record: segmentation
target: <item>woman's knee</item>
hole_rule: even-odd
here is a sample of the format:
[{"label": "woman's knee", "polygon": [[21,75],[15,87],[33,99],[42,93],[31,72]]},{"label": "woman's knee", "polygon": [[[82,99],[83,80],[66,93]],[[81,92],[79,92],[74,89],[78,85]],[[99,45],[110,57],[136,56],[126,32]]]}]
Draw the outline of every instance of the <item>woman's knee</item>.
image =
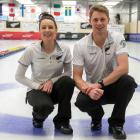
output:
[{"label": "woman's knee", "polygon": [[54,105],[48,104],[43,104],[38,107],[42,110],[44,110],[45,113],[48,114],[52,113],[54,109]]},{"label": "woman's knee", "polygon": [[65,84],[66,85],[68,85],[74,87],[75,86],[75,82],[74,81],[71,77],[67,76],[64,76],[60,78],[61,82]]},{"label": "woman's knee", "polygon": [[45,105],[47,106],[43,106],[39,105],[41,106],[34,106],[33,109],[33,116],[36,118],[40,119],[44,119],[49,116],[52,112],[54,108],[53,106]]},{"label": "woman's knee", "polygon": [[[74,80],[68,76],[64,76],[60,78],[57,82],[55,86],[56,89],[61,91],[61,95],[62,93],[64,96],[67,95],[65,96],[69,95],[71,97],[73,95],[75,84]],[[65,94],[68,93],[70,94]]]}]

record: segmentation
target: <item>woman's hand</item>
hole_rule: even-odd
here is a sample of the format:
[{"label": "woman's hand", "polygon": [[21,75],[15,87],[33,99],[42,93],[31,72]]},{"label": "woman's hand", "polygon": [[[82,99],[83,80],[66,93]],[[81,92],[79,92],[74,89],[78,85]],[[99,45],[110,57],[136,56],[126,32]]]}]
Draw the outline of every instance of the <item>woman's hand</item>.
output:
[{"label": "woman's hand", "polygon": [[40,85],[39,88],[40,90],[48,93],[49,95],[52,91],[53,86],[53,82],[50,80],[48,80],[48,81]]}]

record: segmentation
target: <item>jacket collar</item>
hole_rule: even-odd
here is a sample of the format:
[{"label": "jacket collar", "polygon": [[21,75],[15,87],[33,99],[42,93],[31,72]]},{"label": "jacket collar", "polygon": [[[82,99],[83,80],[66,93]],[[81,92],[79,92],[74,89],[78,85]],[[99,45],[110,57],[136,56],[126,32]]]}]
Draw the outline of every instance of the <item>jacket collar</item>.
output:
[{"label": "jacket collar", "polygon": [[[88,36],[87,43],[87,45],[89,53],[95,53],[98,48],[94,41],[92,37],[92,33],[91,32]],[[110,48],[110,47],[114,42],[113,38],[112,37],[110,32],[108,32],[108,36],[105,41],[104,46],[105,51],[106,49]]]}]

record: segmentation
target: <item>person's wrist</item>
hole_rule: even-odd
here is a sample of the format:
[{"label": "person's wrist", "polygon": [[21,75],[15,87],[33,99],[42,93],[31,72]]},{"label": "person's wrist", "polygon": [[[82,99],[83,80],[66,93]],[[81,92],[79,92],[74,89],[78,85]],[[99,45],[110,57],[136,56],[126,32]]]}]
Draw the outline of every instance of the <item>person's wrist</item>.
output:
[{"label": "person's wrist", "polygon": [[103,80],[99,80],[98,83],[98,85],[99,83],[102,89],[105,87]]}]

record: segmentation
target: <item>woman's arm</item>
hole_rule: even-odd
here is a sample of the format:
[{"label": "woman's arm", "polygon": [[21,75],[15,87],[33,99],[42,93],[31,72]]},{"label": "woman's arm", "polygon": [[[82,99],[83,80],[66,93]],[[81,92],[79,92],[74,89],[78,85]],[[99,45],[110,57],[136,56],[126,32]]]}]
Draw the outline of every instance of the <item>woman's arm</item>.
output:
[{"label": "woman's arm", "polygon": [[24,64],[21,64],[19,63],[15,76],[15,79],[20,83],[24,85],[33,89],[38,89],[40,85],[40,84],[37,83],[26,77],[25,74],[27,70],[28,67],[23,65]]}]

